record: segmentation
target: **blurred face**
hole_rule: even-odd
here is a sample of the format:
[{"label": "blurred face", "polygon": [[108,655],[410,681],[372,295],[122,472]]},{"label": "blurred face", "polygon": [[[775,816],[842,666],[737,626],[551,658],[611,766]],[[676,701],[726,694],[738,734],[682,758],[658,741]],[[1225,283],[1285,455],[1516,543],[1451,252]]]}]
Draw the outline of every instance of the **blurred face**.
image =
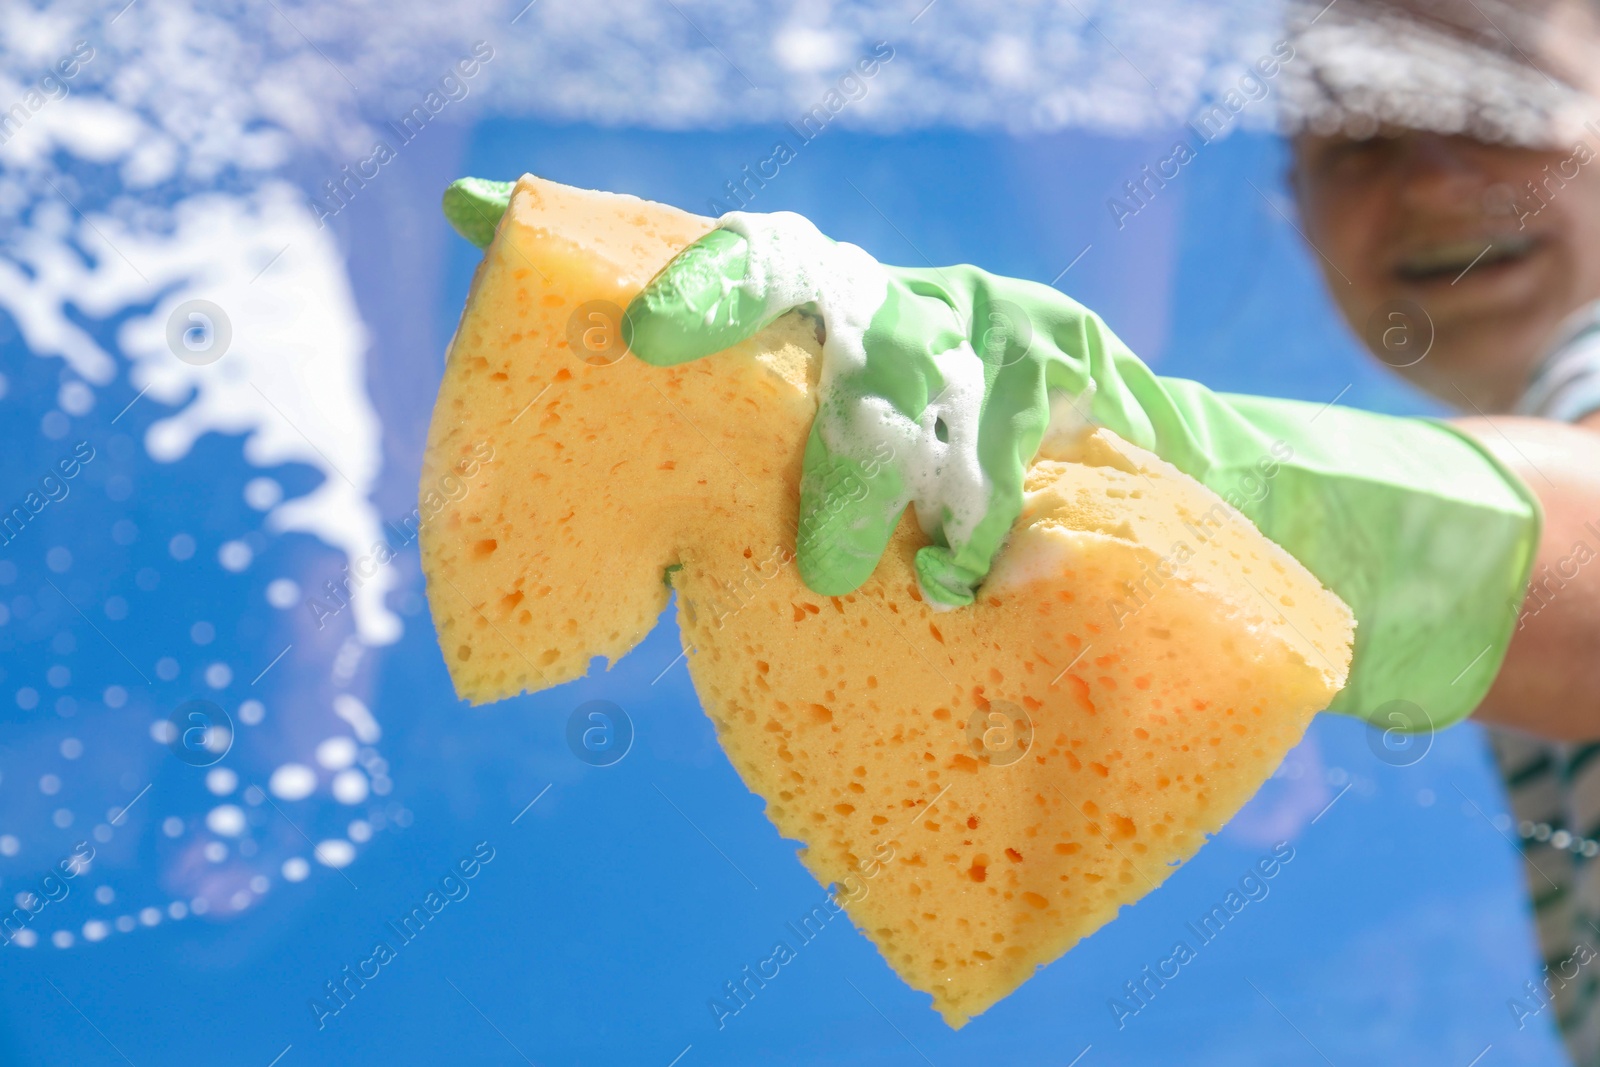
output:
[{"label": "blurred face", "polygon": [[[1296,140],[1294,182],[1307,236],[1319,254],[1330,292],[1351,326],[1378,356],[1420,387],[1455,407],[1493,412],[1511,406],[1568,314],[1600,296],[1600,138],[1592,134],[1562,150],[1540,151],[1482,144],[1465,138],[1410,131],[1363,140],[1305,135]],[[1434,341],[1425,358],[1408,366],[1426,340],[1427,320],[1431,320]]]}]

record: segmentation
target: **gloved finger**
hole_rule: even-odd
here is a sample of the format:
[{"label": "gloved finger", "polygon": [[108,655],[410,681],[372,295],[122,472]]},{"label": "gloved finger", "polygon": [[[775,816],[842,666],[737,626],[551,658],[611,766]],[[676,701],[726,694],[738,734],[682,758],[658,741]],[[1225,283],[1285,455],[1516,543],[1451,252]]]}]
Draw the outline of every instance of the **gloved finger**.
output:
[{"label": "gloved finger", "polygon": [[748,270],[749,248],[745,238],[727,229],[714,229],[688,246],[663,268],[630,303],[623,316],[622,335],[632,353],[645,362],[657,366],[672,366],[718,352],[754,335],[775,315],[742,285]]},{"label": "gloved finger", "polygon": [[915,566],[920,586],[929,599],[946,606],[966,606],[974,601],[973,590],[987,574],[993,553],[988,554],[982,567],[965,566],[959,562],[960,554],[944,546],[928,545],[918,550],[915,557]]},{"label": "gloved finger", "polygon": [[507,209],[515,183],[467,177],[455,181],[446,189],[442,199],[443,214],[456,231],[479,248],[486,248],[491,242],[500,219]]},{"label": "gloved finger", "polygon": [[871,575],[886,548],[908,500],[901,473],[892,465],[871,459],[864,461],[832,454],[822,441],[819,428],[814,424],[807,446],[800,492],[800,518],[796,536],[799,575],[807,587],[819,595],[840,596],[854,591]]}]

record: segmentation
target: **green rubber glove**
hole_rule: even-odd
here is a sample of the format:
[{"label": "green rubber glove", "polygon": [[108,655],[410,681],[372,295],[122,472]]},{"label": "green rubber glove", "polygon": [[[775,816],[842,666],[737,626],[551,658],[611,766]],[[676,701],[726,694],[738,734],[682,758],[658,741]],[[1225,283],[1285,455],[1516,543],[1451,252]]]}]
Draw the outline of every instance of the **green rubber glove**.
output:
[{"label": "green rubber glove", "polygon": [[445,217],[456,231],[479,248],[486,248],[492,240],[499,221],[507,208],[515,182],[482,179],[467,177],[453,182],[443,194],[442,207]]},{"label": "green rubber glove", "polygon": [[1351,677],[1331,709],[1417,730],[1446,725],[1471,713],[1491,685],[1510,639],[1538,541],[1541,513],[1531,492],[1473,440],[1441,422],[1395,418],[1331,406],[1213,393],[1197,383],[1155,376],[1094,314],[1049,286],[985,274],[972,266],[912,270],[881,265],[856,246],[830,241],[799,215],[734,213],[673,260],[627,308],[622,329],[634,355],[654,365],[673,365],[723,350],[796,307],[815,311],[827,325],[818,409],[804,456],[796,563],[806,586],[825,596],[851,592],[870,576],[908,502],[931,543],[916,554],[917,572],[926,598],[951,607],[969,603],[1022,508],[1023,479],[1049,427],[1079,416],[1153,452],[1216,491],[1349,604],[1358,622]]}]

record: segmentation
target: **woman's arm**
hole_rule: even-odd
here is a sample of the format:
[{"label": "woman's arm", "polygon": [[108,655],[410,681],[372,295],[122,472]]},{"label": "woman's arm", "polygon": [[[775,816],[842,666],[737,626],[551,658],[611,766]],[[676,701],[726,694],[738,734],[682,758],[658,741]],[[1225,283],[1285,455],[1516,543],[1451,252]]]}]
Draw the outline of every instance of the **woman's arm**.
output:
[{"label": "woman's arm", "polygon": [[1545,520],[1530,586],[1506,659],[1492,688],[1474,715],[1479,721],[1513,728],[1556,741],[1600,740],[1600,412],[1575,425],[1531,418],[1498,417],[1455,420],[1458,426],[1475,437],[1524,480],[1542,502]]}]

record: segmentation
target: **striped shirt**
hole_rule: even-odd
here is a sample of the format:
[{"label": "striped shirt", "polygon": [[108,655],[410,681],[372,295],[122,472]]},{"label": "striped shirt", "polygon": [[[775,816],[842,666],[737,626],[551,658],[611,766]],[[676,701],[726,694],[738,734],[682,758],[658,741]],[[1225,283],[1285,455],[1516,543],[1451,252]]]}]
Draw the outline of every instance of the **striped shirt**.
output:
[{"label": "striped shirt", "polygon": [[[1600,967],[1585,967],[1574,975],[1571,961],[1581,945],[1594,953],[1600,945],[1600,862],[1593,861],[1600,852],[1600,743],[1551,743],[1510,731],[1490,730],[1492,746],[1515,813],[1543,963],[1548,968],[1541,995],[1548,989],[1562,1037],[1574,1064],[1600,1065]],[[1600,409],[1600,301],[1573,315],[1557,344],[1535,373],[1512,413],[1573,422]],[[1542,1013],[1540,1001],[1529,995],[1519,998],[1527,1010]],[[1600,555],[1600,542],[1587,546]]]}]

